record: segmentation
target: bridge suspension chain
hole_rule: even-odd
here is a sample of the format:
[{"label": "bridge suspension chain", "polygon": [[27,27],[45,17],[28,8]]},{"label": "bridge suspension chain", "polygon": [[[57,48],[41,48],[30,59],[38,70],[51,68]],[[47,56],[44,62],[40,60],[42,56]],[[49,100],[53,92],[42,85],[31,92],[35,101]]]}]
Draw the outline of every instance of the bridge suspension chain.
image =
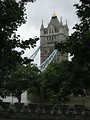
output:
[{"label": "bridge suspension chain", "polygon": [[[38,68],[42,71],[44,71],[50,63],[51,63],[55,56],[57,52],[56,48],[49,56]],[[30,56],[30,59],[34,59],[36,56],[41,46],[39,46],[35,52]]]},{"label": "bridge suspension chain", "polygon": [[38,68],[42,71],[44,71],[49,64],[51,63],[55,56],[58,50],[55,49],[50,55]]},{"label": "bridge suspension chain", "polygon": [[29,59],[34,59],[36,56],[41,46],[39,46],[35,52],[31,55]]}]

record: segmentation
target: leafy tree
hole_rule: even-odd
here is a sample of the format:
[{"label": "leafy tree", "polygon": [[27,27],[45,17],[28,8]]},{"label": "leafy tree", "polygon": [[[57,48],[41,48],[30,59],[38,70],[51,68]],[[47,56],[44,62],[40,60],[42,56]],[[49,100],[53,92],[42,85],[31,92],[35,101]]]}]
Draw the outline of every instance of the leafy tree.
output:
[{"label": "leafy tree", "polygon": [[[19,26],[20,27],[21,25],[26,23],[26,15],[25,10],[26,12],[25,5],[29,2],[34,2],[34,0],[0,0],[0,96],[4,97],[5,96],[4,85],[9,78],[10,74],[9,76],[10,71],[14,71],[13,70],[17,65],[18,64],[26,64],[31,62],[31,60],[26,57],[22,58],[23,53],[24,55],[24,50],[26,50],[26,48],[35,47],[36,41],[39,39],[37,38],[34,39],[30,38],[27,40],[20,40],[20,36],[15,34],[17,30]],[[21,50],[22,51],[17,51],[16,48],[20,48]]]},{"label": "leafy tree", "polygon": [[31,75],[32,76],[28,78],[30,78],[28,85],[29,83],[28,94],[31,94],[29,93],[37,95],[40,97],[41,95],[41,78],[40,80],[41,76],[41,71],[35,66],[34,65],[30,71],[30,67],[29,70]]},{"label": "leafy tree", "polygon": [[68,61],[63,61],[59,63],[57,63],[55,62],[50,64],[47,68],[42,74],[42,78],[41,87],[42,96],[43,96],[51,101],[51,102],[56,103],[65,103],[68,99],[69,101],[70,90],[69,86],[68,88],[69,84],[66,88],[67,83],[68,85],[71,78],[71,63]]},{"label": "leafy tree", "polygon": [[[38,83],[36,82],[39,76],[40,71],[36,66],[32,64],[28,64],[28,65],[25,66],[25,65],[20,66],[20,65],[15,68],[16,69],[12,72],[11,73],[10,79],[8,80],[5,86],[7,88],[4,88],[8,91],[6,91],[8,95],[11,95],[17,97],[19,103],[21,100],[21,95],[24,91],[29,90],[30,94],[31,93],[35,92],[32,90],[37,90],[37,87],[39,89]],[[37,92],[39,91],[35,91]]]},{"label": "leafy tree", "polygon": [[71,54],[71,56],[73,55],[72,61],[73,67],[73,72],[72,70],[73,77],[72,82],[71,80],[73,94],[76,96],[80,94],[81,96],[85,96],[86,92],[90,89],[90,13],[89,15],[90,11],[90,0],[80,0],[80,2],[79,3],[74,5],[75,6],[77,10],[77,14],[80,21],[80,23],[76,24],[74,28],[75,30],[75,31],[71,36],[70,35],[68,40],[67,38],[67,42],[63,43],[63,42],[56,44],[56,46],[60,52],[61,51],[62,53],[66,52]]}]

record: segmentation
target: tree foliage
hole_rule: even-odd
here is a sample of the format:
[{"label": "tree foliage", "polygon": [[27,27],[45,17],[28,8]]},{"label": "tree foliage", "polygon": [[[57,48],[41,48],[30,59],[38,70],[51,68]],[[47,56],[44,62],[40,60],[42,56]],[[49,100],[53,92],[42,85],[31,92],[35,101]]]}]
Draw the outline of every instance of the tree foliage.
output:
[{"label": "tree foliage", "polygon": [[32,64],[27,64],[29,65],[24,66],[26,65],[19,65],[12,71],[14,72],[11,72],[9,79],[9,81],[8,79],[5,85],[5,88],[7,95],[11,95],[17,98],[20,103],[21,99],[21,94],[25,91],[29,89],[30,92],[34,92],[32,90],[34,86],[35,88],[35,84],[34,83],[38,84],[34,81],[37,81],[37,79],[39,75],[40,71],[36,66]]},{"label": "tree foliage", "polygon": [[[21,25],[26,23],[26,12],[25,6],[27,3],[28,2],[34,2],[34,0],[0,0],[0,95],[3,96],[4,96],[4,88],[3,90],[4,85],[9,78],[8,78],[10,71],[14,71],[13,70],[17,65],[18,64],[26,64],[31,62],[31,60],[26,57],[23,58],[22,56],[27,48],[34,47],[35,47],[36,41],[39,39],[37,38],[34,39],[30,38],[27,40],[20,40],[20,36],[16,34],[17,29],[21,26]],[[16,48],[20,48],[20,51],[17,51]]]},{"label": "tree foliage", "polygon": [[90,11],[90,0],[80,0],[80,2],[79,3],[74,5],[76,7],[77,11],[76,13],[80,21],[80,23],[76,24],[74,28],[75,30],[75,32],[70,36],[68,37],[70,38],[66,40],[68,41],[64,43],[60,42],[62,43],[57,43],[56,46],[59,50],[59,51],[64,52],[70,53],[72,57],[73,54],[72,62],[73,66],[73,72],[72,70],[73,78],[71,82],[72,84],[72,88],[73,90],[75,95],[81,94],[82,96],[85,95],[85,91],[89,91],[87,90],[90,89],[90,13],[89,15]]},{"label": "tree foliage", "polygon": [[50,100],[51,102],[56,103],[65,103],[68,99],[69,101],[70,90],[69,86],[68,88],[69,85],[66,87],[67,84],[69,84],[71,77],[71,63],[68,61],[63,61],[59,63],[54,62],[56,63],[51,63],[47,68],[42,74],[41,89],[42,96]]}]

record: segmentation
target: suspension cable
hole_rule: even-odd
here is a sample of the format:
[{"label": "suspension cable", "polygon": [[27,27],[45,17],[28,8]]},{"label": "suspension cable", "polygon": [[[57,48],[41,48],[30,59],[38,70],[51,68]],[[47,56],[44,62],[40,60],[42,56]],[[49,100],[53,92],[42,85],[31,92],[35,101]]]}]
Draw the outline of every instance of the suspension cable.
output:
[{"label": "suspension cable", "polygon": [[55,56],[57,52],[56,48],[50,55],[38,68],[42,71],[44,71],[49,64],[51,63]]},{"label": "suspension cable", "polygon": [[34,59],[36,56],[41,46],[39,46],[36,50],[30,57],[29,59]]}]

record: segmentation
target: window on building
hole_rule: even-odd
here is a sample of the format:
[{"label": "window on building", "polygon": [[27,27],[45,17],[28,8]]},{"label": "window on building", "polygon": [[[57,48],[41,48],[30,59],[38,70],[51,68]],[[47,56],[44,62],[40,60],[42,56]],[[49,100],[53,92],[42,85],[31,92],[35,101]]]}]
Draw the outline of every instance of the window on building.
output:
[{"label": "window on building", "polygon": [[51,30],[49,30],[49,34],[51,34]]},{"label": "window on building", "polygon": [[47,39],[48,41],[48,36]]},{"label": "window on building", "polygon": [[54,39],[56,39],[56,36],[54,36]]},{"label": "window on building", "polygon": [[52,33],[54,33],[54,30],[52,30]]},{"label": "window on building", "polygon": [[44,53],[47,54],[47,50],[45,50]]},{"label": "window on building", "polygon": [[51,36],[50,35],[49,40],[51,40]]}]

